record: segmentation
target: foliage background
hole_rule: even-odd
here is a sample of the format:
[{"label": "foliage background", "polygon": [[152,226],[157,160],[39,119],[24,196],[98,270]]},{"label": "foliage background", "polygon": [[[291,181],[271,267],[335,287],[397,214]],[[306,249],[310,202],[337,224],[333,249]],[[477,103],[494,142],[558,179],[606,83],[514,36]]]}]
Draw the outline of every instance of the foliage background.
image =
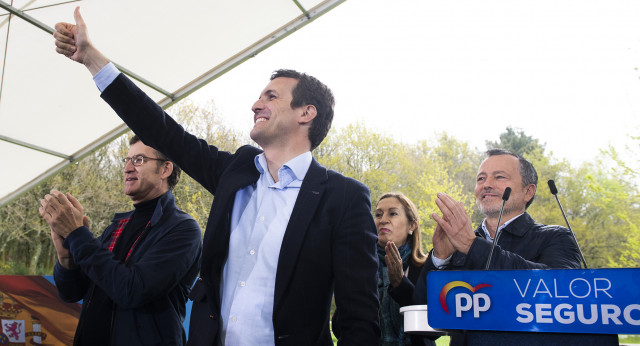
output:
[{"label": "foliage background", "polygon": [[[544,144],[520,130],[507,127],[498,139],[487,139],[486,148],[472,148],[468,143],[444,133],[434,139],[408,144],[397,138],[370,129],[360,122],[342,128],[332,129],[324,143],[314,151],[314,157],[323,165],[361,181],[370,187],[374,209],[378,196],[389,191],[401,191],[411,198],[419,208],[424,251],[430,250],[434,223],[430,215],[436,211],[434,199],[437,192],[446,192],[464,203],[476,226],[482,221],[482,216],[476,208],[473,194],[476,171],[486,149],[500,147],[522,154],[535,165],[540,179],[535,201],[528,210],[536,222],[565,225],[560,211],[545,182],[550,179],[555,180],[564,209],[575,232],[590,268],[621,267],[639,267],[640,261],[639,167],[640,160],[624,161],[621,157],[640,157],[640,136],[632,138],[634,145],[626,148],[604,148],[589,161],[575,166],[546,150]],[[109,224],[114,212],[131,210],[131,202],[122,192],[122,167],[120,159],[126,156],[130,134],[125,135],[67,169],[0,209],[0,274],[51,274],[55,259],[47,225],[38,214],[39,200],[53,188],[73,194],[83,205],[91,221],[91,229],[97,236]],[[252,143],[250,139],[224,125],[212,102],[198,107],[187,99],[169,110],[187,130],[227,151],[233,151],[243,144]],[[204,230],[213,197],[188,176],[184,175],[174,192],[179,207],[192,215]]]}]

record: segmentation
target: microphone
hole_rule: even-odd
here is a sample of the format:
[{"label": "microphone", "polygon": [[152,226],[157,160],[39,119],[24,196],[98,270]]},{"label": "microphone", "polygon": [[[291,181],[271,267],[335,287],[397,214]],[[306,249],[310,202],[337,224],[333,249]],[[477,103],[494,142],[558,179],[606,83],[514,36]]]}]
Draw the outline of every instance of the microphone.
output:
[{"label": "microphone", "polygon": [[553,194],[561,211],[568,228],[573,236],[576,245],[579,251],[580,256],[585,269],[588,269],[587,264],[584,256],[579,244],[576,236],[570,225],[562,206],[557,195],[558,191],[555,184],[554,180],[550,180],[549,179],[548,184],[551,194]]},{"label": "microphone", "polygon": [[500,234],[499,232],[499,228],[505,205],[509,198],[511,192],[511,188],[507,187],[504,191],[502,198],[503,202],[501,207],[498,222],[496,228],[496,233],[494,238],[492,244],[490,251],[489,256],[486,263],[485,270],[489,269],[490,264],[496,243]]}]

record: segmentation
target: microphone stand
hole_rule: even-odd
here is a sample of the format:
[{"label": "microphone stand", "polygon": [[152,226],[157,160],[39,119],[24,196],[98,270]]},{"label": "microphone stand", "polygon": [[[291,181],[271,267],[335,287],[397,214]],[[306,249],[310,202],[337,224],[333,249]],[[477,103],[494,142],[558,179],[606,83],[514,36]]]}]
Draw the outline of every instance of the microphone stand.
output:
[{"label": "microphone stand", "polygon": [[511,192],[511,188],[507,187],[504,191],[502,198],[503,202],[500,211],[498,222],[496,228],[496,233],[494,238],[492,244],[490,251],[489,256],[486,263],[485,270],[488,270],[489,268],[492,257],[493,252],[499,236],[501,232],[499,234],[499,229],[501,220],[505,206],[505,205],[509,198]]},{"label": "microphone stand", "polygon": [[549,179],[548,184],[550,191],[554,196],[560,209],[568,228],[573,236],[573,238],[577,247],[578,248],[582,263],[583,264],[585,269],[588,269],[587,264],[584,256],[579,244],[576,236],[570,225],[562,206],[557,195],[558,191],[555,184],[554,180],[550,180]]}]

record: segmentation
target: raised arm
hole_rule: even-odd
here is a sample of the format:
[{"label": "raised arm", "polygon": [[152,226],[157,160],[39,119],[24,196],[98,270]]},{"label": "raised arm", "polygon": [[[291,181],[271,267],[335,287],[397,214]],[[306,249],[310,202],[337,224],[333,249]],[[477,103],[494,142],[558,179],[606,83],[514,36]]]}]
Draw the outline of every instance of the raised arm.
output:
[{"label": "raised arm", "polygon": [[94,77],[99,73],[96,80],[99,89],[103,91],[101,96],[144,143],[158,150],[166,155],[189,175],[196,180],[212,193],[216,190],[218,181],[224,167],[221,163],[232,156],[227,152],[219,152],[217,148],[185,131],[183,127],[176,123],[155,101],[150,98],[131,81],[112,66],[104,55],[94,47],[89,38],[87,27],[77,7],[74,14],[76,24],[56,23],[54,35],[57,52],[69,58],[86,66]]}]

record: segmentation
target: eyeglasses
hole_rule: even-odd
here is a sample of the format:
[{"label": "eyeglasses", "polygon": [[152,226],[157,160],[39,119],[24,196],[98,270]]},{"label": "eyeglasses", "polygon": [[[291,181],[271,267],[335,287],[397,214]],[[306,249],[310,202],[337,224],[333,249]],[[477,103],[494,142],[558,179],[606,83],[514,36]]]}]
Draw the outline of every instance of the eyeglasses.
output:
[{"label": "eyeglasses", "polygon": [[166,161],[170,161],[165,159],[153,158],[147,157],[143,155],[137,155],[133,157],[126,157],[122,159],[122,161],[126,167],[126,165],[130,160],[135,167],[140,166],[144,164],[147,160]]}]

